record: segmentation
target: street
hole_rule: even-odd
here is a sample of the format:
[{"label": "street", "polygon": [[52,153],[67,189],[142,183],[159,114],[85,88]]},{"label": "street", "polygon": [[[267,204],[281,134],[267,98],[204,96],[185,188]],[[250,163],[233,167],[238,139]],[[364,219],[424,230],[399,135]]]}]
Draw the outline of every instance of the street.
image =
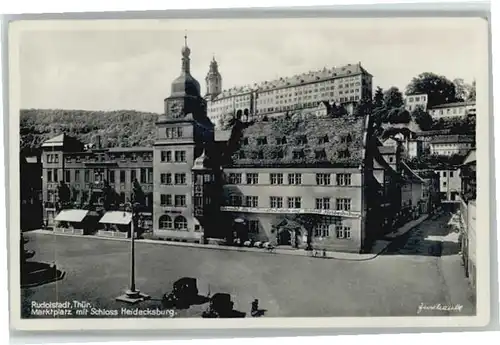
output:
[{"label": "street", "polygon": [[[460,263],[456,235],[444,228],[449,216],[445,215],[437,220],[427,220],[402,238],[395,241],[385,253],[371,260],[355,261],[229,251],[198,248],[187,248],[136,242],[136,286],[143,292],[151,295],[152,299],[134,306],[154,308],[161,306],[159,299],[172,288],[172,283],[183,277],[196,277],[201,296],[219,292],[231,294],[235,310],[250,314],[251,302],[258,298],[260,308],[265,309],[264,317],[403,316],[430,315],[440,316],[455,315],[473,315],[475,310],[471,292]],[[117,309],[129,306],[114,300],[129,287],[130,247],[128,243],[94,238],[84,238],[25,233],[30,240],[25,247],[36,252],[32,261],[57,263],[58,268],[66,273],[60,281],[22,290],[23,317],[30,317],[30,302],[75,301],[89,302],[94,308]],[[199,317],[207,307],[206,303],[178,311],[176,317]],[[431,305],[464,305],[460,312],[436,310],[418,310],[420,304]]]}]

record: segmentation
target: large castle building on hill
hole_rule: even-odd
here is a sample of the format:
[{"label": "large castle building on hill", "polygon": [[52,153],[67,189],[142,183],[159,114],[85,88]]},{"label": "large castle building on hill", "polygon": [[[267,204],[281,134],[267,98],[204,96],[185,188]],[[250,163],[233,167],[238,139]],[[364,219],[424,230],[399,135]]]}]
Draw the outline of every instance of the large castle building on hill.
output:
[{"label": "large castle building on hill", "polygon": [[234,87],[226,90],[222,90],[222,77],[214,57],[210,64],[209,71],[205,79],[206,85],[207,115],[218,128],[225,115],[235,115],[248,120],[265,116],[273,117],[318,107],[323,102],[339,104],[356,103],[363,99],[372,99],[372,75],[365,70],[360,63],[347,65],[342,67],[320,70],[264,82],[250,86]]}]

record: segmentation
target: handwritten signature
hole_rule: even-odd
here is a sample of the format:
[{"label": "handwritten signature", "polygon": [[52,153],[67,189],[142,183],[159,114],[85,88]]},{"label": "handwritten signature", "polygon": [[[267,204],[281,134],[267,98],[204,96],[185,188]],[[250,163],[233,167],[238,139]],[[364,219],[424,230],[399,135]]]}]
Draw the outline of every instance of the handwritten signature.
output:
[{"label": "handwritten signature", "polygon": [[419,314],[423,311],[429,310],[432,311],[440,311],[457,312],[461,312],[463,308],[463,305],[459,304],[451,305],[446,305],[438,303],[439,304],[426,304],[422,303],[418,306],[417,313],[418,314]]}]

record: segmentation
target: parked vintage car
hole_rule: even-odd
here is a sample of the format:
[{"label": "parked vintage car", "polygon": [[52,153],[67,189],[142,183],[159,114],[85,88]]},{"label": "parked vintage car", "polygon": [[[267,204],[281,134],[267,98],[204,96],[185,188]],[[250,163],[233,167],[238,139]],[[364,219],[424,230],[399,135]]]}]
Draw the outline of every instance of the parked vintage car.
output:
[{"label": "parked vintage car", "polygon": [[164,295],[162,299],[162,306],[168,309],[173,308],[180,309],[184,309],[188,308],[193,304],[197,304],[199,298],[198,294],[197,281],[195,278],[184,277],[174,282],[173,286],[173,290],[169,293]]},{"label": "parked vintage car", "polygon": [[211,297],[208,309],[202,313],[202,318],[243,318],[247,315],[245,313],[234,310],[233,309],[234,304],[231,300],[231,296],[226,293],[216,293]]}]

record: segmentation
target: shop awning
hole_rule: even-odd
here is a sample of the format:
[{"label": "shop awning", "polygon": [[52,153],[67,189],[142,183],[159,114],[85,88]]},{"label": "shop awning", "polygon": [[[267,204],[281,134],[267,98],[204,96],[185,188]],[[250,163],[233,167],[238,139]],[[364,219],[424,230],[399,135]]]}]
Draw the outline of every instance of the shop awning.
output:
[{"label": "shop awning", "polygon": [[116,211],[109,211],[104,214],[104,215],[99,222],[99,223],[108,224],[113,224],[128,225],[132,220],[132,213],[130,212]]},{"label": "shop awning", "polygon": [[77,222],[77,223],[82,221],[88,213],[89,212],[88,210],[70,209],[68,210],[63,210],[56,216],[54,220],[56,221]]}]

